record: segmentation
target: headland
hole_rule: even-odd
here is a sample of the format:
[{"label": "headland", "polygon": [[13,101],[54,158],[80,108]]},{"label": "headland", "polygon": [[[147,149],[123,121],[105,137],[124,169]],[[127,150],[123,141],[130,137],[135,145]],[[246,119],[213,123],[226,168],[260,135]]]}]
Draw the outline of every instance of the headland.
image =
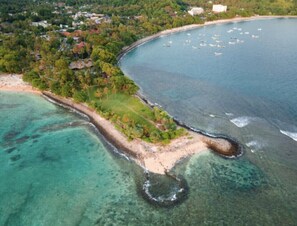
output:
[{"label": "headland", "polygon": [[64,98],[47,91],[41,92],[36,90],[26,83],[22,81],[22,75],[0,75],[0,90],[19,92],[28,92],[43,95],[47,98],[49,98],[60,104],[73,108],[87,115],[91,121],[105,137],[109,141],[117,148],[130,156],[138,164],[150,172],[160,174],[165,174],[173,168],[177,162],[194,154],[201,153],[209,150],[210,149],[224,156],[236,156],[238,151],[238,147],[226,139],[218,138],[214,138],[188,130],[186,135],[173,140],[168,145],[149,143],[139,139],[136,139],[129,141],[126,136],[116,129],[114,125],[109,121],[101,116],[96,112],[84,103],[75,103],[71,98]]}]

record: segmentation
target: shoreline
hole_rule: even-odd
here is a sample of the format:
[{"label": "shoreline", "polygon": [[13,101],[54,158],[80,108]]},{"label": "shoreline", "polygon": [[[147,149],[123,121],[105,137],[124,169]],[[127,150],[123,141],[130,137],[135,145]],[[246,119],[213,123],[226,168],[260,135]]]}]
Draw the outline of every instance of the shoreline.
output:
[{"label": "shoreline", "polygon": [[224,19],[211,21],[206,21],[205,23],[201,24],[192,24],[165,30],[161,31],[157,33],[143,38],[135,42],[128,46],[124,47],[122,51],[118,54],[117,59],[118,63],[120,62],[122,57],[126,55],[126,54],[139,46],[144,44],[155,39],[159,38],[163,36],[166,36],[177,33],[191,30],[206,26],[214,25],[237,22],[250,21],[263,19],[267,19],[288,18],[297,18],[297,16],[289,15],[287,16],[261,16],[241,17],[237,17],[228,19]]},{"label": "shoreline", "polygon": [[33,87],[28,83],[24,82],[22,79],[22,75],[20,74],[0,74],[0,90],[3,91],[23,92],[26,92],[40,95],[43,93],[37,89]]},{"label": "shoreline", "polygon": [[91,122],[95,125],[102,135],[118,149],[127,154],[139,165],[150,172],[164,175],[168,173],[180,160],[193,155],[193,154],[200,153],[207,151],[210,149],[224,156],[233,156],[237,150],[232,143],[222,138],[211,138],[195,132],[188,130],[188,134],[179,138],[173,140],[167,145],[149,143],[139,139],[135,139],[131,141],[128,141],[127,137],[115,128],[115,126],[109,121],[101,116],[94,110],[89,107],[84,103],[76,103],[72,100],[55,95],[46,91],[41,93],[46,97],[53,100],[59,104],[65,105],[85,114],[89,117]]},{"label": "shoreline", "polygon": [[188,134],[173,140],[167,145],[148,143],[139,139],[128,141],[125,135],[118,131],[112,123],[98,114],[84,103],[76,103],[71,99],[58,96],[46,91],[42,92],[35,90],[29,85],[21,80],[21,75],[0,75],[0,90],[8,90],[16,92],[28,92],[44,96],[55,101],[60,104],[65,105],[85,114],[90,118],[91,123],[93,123],[106,139],[110,142],[117,148],[132,157],[136,163],[148,171],[153,173],[165,175],[182,159],[186,158],[195,154],[204,152],[210,149],[224,156],[236,156],[237,148],[234,144],[223,138],[212,138],[187,129]]}]

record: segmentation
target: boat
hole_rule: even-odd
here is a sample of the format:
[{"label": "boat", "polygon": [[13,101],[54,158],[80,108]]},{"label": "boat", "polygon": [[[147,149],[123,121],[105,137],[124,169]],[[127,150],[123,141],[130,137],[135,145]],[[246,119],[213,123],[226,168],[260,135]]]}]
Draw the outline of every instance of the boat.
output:
[{"label": "boat", "polygon": [[215,52],[215,54],[214,52],[215,56],[219,56],[223,54],[219,52]]}]

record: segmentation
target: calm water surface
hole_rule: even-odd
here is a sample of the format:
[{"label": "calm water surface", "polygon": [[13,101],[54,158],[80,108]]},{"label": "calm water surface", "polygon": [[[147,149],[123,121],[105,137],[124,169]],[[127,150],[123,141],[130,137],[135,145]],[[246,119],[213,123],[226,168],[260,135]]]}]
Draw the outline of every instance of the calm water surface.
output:
[{"label": "calm water surface", "polygon": [[[141,87],[141,93],[151,101],[159,104],[172,115],[188,125],[214,133],[222,133],[232,136],[246,146],[246,153],[241,159],[233,161],[220,159],[212,156],[194,157],[186,167],[185,174],[190,184],[191,194],[200,196],[199,203],[192,203],[194,210],[203,209],[191,219],[207,219],[204,224],[224,224],[272,225],[283,224],[296,225],[297,219],[297,101],[297,19],[271,19],[214,25],[158,38],[131,51],[121,59],[119,67]],[[202,186],[206,186],[205,196],[201,196]],[[214,179],[213,184],[206,179]],[[236,222],[236,218],[242,223]],[[201,179],[205,176],[206,180]]]},{"label": "calm water surface", "polygon": [[[160,38],[144,45],[127,54],[121,61],[121,68],[141,86],[143,94],[153,102],[159,103],[172,115],[192,126],[216,133],[223,133],[234,137],[246,146],[245,155],[236,160],[224,159],[210,152],[195,156],[185,161],[174,169],[177,174],[181,174],[188,182],[189,190],[188,198],[181,204],[170,208],[160,208],[146,202],[139,193],[143,180],[142,170],[132,162],[114,152],[112,147],[105,142],[84,117],[48,102],[39,96],[6,92],[0,92],[0,225],[182,225],[296,225],[297,219],[297,165],[296,134],[297,90],[296,86],[297,56],[296,34],[297,20],[267,20],[211,26]],[[165,186],[162,177],[152,182],[162,190]],[[218,44],[226,48],[217,48]]]}]

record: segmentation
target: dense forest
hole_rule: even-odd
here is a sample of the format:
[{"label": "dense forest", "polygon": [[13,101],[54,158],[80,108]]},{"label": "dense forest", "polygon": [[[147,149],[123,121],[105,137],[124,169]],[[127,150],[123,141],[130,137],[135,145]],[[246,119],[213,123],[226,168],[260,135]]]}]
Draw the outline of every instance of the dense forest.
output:
[{"label": "dense forest", "polygon": [[[196,0],[129,0],[125,1],[119,0],[21,0],[0,0],[0,72],[11,73],[24,73],[23,79],[41,90],[50,90],[56,94],[67,97],[71,97],[78,102],[86,102],[95,109],[103,116],[113,121],[119,130],[126,134],[130,139],[141,138],[150,142],[166,142],[183,134],[183,130],[179,129],[170,117],[163,111],[157,108],[151,109],[142,103],[135,95],[138,89],[134,82],[124,75],[117,65],[117,57],[124,48],[139,39],[162,30],[194,23],[204,23],[205,21],[239,16],[264,15],[297,15],[297,0],[292,1],[276,0],[223,0],[218,3],[229,5],[226,13],[215,14],[211,12],[212,3],[208,1]],[[186,11],[192,6],[202,6],[205,10],[205,14],[198,16],[190,16]]]}]

